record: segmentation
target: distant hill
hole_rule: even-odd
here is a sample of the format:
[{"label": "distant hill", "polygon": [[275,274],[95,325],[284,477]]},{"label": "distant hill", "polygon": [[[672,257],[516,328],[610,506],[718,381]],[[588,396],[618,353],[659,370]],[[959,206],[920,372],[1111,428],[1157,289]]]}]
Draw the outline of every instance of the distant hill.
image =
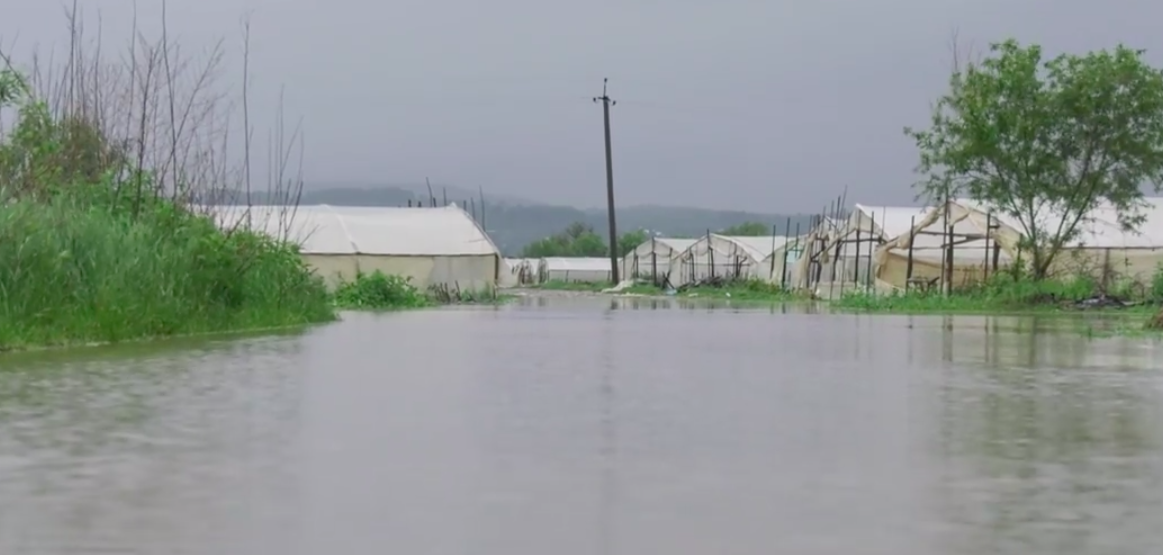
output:
[{"label": "distant hill", "polygon": [[[502,252],[509,256],[517,256],[525,245],[563,230],[570,223],[580,221],[592,226],[600,235],[605,236],[607,223],[605,209],[588,209],[540,204],[514,197],[502,197],[486,194],[486,204],[482,215],[479,193],[448,187],[447,200],[462,206],[481,222]],[[785,215],[703,209],[690,207],[644,206],[619,207],[617,223],[620,233],[637,229],[646,229],[662,236],[679,237],[697,237],[705,233],[748,222],[758,222],[777,225],[781,236],[789,217],[793,231],[798,222],[801,230],[806,231],[811,217],[803,214]],[[368,188],[344,187],[304,192],[300,201],[303,205],[326,204],[340,206],[407,206],[410,201],[415,205],[422,201],[426,206],[430,202],[426,188],[422,184],[420,190],[409,185]],[[432,185],[437,204],[443,204],[445,187]]]}]

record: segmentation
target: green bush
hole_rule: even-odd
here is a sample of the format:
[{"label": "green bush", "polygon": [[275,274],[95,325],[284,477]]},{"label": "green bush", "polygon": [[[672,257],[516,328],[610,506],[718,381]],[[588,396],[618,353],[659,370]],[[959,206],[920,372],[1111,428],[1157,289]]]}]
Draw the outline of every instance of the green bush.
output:
[{"label": "green bush", "polygon": [[411,284],[411,279],[393,275],[386,275],[378,270],[370,274],[359,272],[353,280],[341,282],[336,289],[334,297],[336,305],[349,309],[392,309],[425,307],[431,304],[427,297]]}]

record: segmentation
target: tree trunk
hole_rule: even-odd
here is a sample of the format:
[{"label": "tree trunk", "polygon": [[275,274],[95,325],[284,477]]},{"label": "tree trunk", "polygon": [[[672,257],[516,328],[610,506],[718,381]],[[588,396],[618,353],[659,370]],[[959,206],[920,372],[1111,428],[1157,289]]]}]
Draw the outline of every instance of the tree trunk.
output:
[{"label": "tree trunk", "polygon": [[1032,260],[1030,276],[1034,281],[1040,281],[1044,280],[1048,271],[1048,264],[1043,263],[1043,257],[1040,251],[1034,251],[1034,259]]},{"label": "tree trunk", "polygon": [[1146,324],[1146,328],[1156,330],[1163,330],[1163,309],[1162,309],[1152,317]]}]

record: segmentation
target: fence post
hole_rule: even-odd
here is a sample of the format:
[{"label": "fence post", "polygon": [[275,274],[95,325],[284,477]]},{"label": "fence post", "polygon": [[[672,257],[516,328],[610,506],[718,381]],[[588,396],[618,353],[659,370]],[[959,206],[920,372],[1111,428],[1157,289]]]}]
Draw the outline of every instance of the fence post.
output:
[{"label": "fence post", "polygon": [[[783,258],[783,265],[781,275],[781,290],[786,290],[787,268],[787,261],[788,251],[785,244]],[[797,221],[793,250],[798,253],[798,244],[800,232],[800,223]],[[797,262],[801,259],[797,258]],[[790,219],[789,221],[789,227],[790,225]]]},{"label": "fence post", "polygon": [[946,244],[945,285],[945,296],[951,295],[953,286],[953,234],[953,226],[946,217],[945,236]]},{"label": "fence post", "polygon": [[[776,248],[777,224],[773,224],[772,229],[772,248],[769,257],[771,259],[768,280],[770,282],[774,282],[774,275],[775,261],[774,256]],[[786,241],[785,243],[785,249],[786,247]]]},{"label": "fence post", "polygon": [[861,254],[862,250],[861,246],[862,238],[862,230],[858,227],[856,231],[856,240],[855,257],[856,261],[853,278],[855,283],[859,284],[861,280],[859,275]]},{"label": "fence post", "polygon": [[713,279],[715,277],[714,258],[711,239],[711,234],[708,228],[706,234],[706,241],[707,245],[709,266],[708,271],[708,276]]},{"label": "fence post", "polygon": [[983,267],[983,283],[988,281],[989,273],[989,253],[990,231],[992,224],[992,212],[987,212],[987,223],[986,228]]},{"label": "fence post", "polygon": [[916,234],[915,223],[916,216],[915,215],[911,217],[910,225],[907,261],[905,291],[908,292],[911,285],[911,280],[913,276],[913,255],[914,243]]},{"label": "fence post", "polygon": [[[873,283],[872,275],[873,273],[873,248],[878,245],[879,241],[876,239],[875,228],[875,214],[873,213],[870,218],[869,235],[870,239],[869,256],[869,260],[867,264],[865,280],[866,280],[866,287],[871,290]],[[883,217],[882,219],[882,227],[884,224]]]},{"label": "fence post", "polygon": [[[652,233],[651,240],[651,250],[652,282],[653,284],[657,285],[658,281],[657,274],[657,266],[656,243],[655,237]],[[634,270],[637,271],[637,266]],[[637,260],[637,257],[634,258]]]}]

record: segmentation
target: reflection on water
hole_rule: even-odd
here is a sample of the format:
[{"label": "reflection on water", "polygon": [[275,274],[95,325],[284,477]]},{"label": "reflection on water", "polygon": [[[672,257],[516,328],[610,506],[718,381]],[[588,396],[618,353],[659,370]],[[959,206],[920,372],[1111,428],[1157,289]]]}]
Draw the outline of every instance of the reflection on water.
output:
[{"label": "reflection on water", "polygon": [[632,295],[595,297],[591,295],[562,296],[527,295],[515,297],[509,305],[522,308],[536,307],[541,308],[549,307],[558,308],[569,306],[591,308],[598,306],[607,306],[611,310],[625,309],[630,310],[691,310],[714,311],[729,310],[753,312],[763,310],[769,313],[794,314],[819,314],[825,312],[818,303],[783,303],[748,300],[735,300],[724,298],[717,298],[637,296]]},{"label": "reflection on water", "polygon": [[1082,338],[1071,319],[828,315],[811,306],[760,306],[689,299],[526,297],[508,306],[378,315],[352,314],[340,323],[292,335],[0,357],[0,553],[378,554],[387,552],[439,554],[842,553],[848,554],[1155,553],[1163,548],[1157,510],[1163,502],[1163,443],[1160,390],[1163,350],[1152,340]]},{"label": "reflection on water", "polygon": [[944,466],[939,488],[945,498],[941,513],[948,523],[978,532],[961,543],[964,552],[1041,553],[1141,553],[1159,550],[1158,509],[1163,503],[1163,445],[1159,372],[1163,365],[1156,343],[1125,338],[1091,342],[1062,331],[1062,319],[947,318],[944,332],[945,360],[958,362],[941,371],[934,409],[940,410],[941,440],[935,447]]}]

